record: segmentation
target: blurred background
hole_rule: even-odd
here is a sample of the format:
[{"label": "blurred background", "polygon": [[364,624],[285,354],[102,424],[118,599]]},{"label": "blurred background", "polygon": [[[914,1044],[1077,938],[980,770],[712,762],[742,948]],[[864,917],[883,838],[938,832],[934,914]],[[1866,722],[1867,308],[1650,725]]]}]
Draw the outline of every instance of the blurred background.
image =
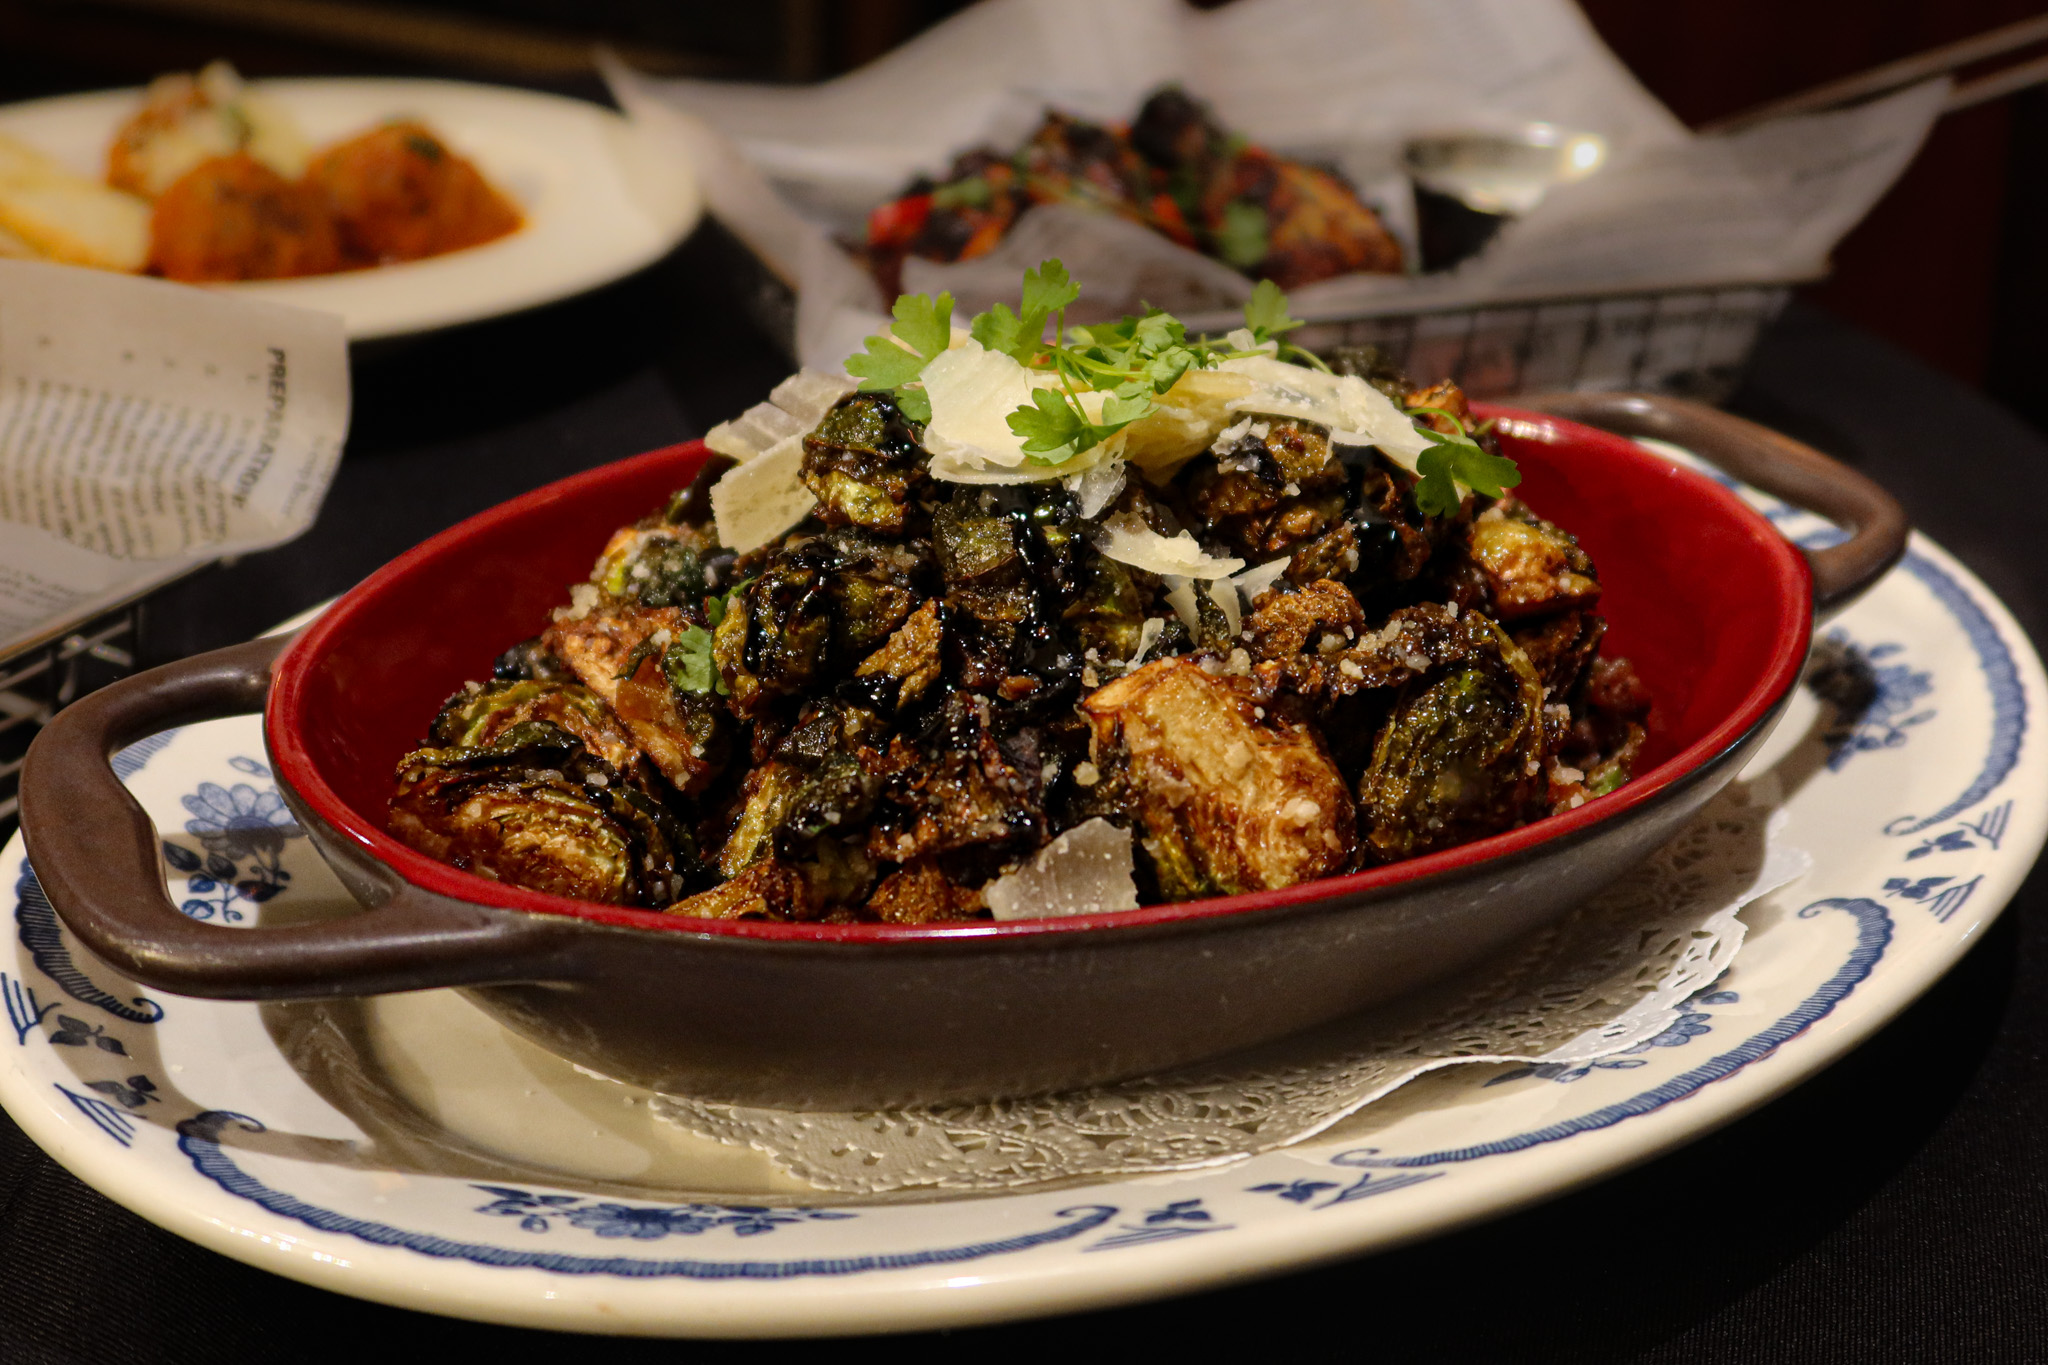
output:
[{"label": "blurred background", "polygon": [[[369,0],[0,0],[0,101],[138,83],[164,70],[192,69],[223,55],[249,76],[332,74],[446,75],[506,82],[603,99],[589,56],[593,39],[609,42],[650,73],[806,82],[856,68],[965,6],[965,0],[768,0],[752,5],[673,3],[668,0],[438,0],[400,5]],[[1833,278],[1800,291],[1809,301],[1894,343],[2020,412],[2037,426],[2048,426],[2048,388],[2036,380],[2048,359],[2040,318],[2048,308],[2048,258],[2041,225],[2048,210],[2048,89],[1943,118],[1912,168],[1837,251]],[[1596,29],[1646,86],[1684,121],[1695,127],[1823,82],[2047,11],[2044,0],[1580,0]]]}]

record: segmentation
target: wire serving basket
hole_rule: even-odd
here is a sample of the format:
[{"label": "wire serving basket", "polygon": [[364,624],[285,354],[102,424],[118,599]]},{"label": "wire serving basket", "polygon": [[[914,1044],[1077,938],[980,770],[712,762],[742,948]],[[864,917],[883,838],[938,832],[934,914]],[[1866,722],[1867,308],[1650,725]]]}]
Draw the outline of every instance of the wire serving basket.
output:
[{"label": "wire serving basket", "polygon": [[1710,287],[1530,301],[1383,316],[1309,322],[1295,337],[1312,351],[1343,345],[1375,346],[1398,368],[1421,383],[1449,377],[1475,398],[1495,398],[1557,390],[1662,392],[1718,404],[1733,396],[1762,331],[1783,309],[1792,291],[1789,284]]}]

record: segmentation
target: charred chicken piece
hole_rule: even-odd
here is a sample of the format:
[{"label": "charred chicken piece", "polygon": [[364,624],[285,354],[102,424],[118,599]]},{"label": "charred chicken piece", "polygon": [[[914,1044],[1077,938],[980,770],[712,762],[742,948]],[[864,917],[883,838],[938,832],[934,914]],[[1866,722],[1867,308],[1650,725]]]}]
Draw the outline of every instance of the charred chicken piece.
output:
[{"label": "charred chicken piece", "polygon": [[388,825],[395,836],[429,856],[507,883],[574,898],[619,905],[660,907],[682,896],[694,858],[688,837],[667,811],[561,727],[537,719],[510,726],[484,747],[423,748],[402,759]]},{"label": "charred chicken piece", "polygon": [[1205,248],[1254,277],[1271,279],[1285,289],[1352,271],[1397,273],[1403,268],[1399,245],[1347,183],[1329,171],[1277,156],[1224,133],[1203,106],[1175,87],[1154,93],[1139,112],[1130,136],[1147,159],[1164,172],[1170,193],[1191,223]]},{"label": "charred chicken piece", "polygon": [[1159,659],[1091,694],[1081,703],[1092,724],[1095,762],[1116,786],[1128,816],[1137,824],[1162,897],[1173,900],[1286,886],[1331,874],[1345,866],[1352,855],[1355,831],[1352,801],[1343,779],[1310,728],[1264,713],[1240,681],[1212,675],[1190,659]]}]

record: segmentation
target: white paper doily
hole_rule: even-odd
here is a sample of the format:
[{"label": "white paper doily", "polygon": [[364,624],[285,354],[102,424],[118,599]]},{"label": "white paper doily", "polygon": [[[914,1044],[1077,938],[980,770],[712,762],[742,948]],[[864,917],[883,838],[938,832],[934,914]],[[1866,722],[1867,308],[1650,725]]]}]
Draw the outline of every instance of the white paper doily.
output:
[{"label": "white paper doily", "polygon": [[800,1113],[659,1096],[653,1112],[688,1131],[760,1150],[780,1169],[825,1190],[858,1195],[910,1190],[993,1191],[1053,1181],[1193,1168],[1230,1162],[1312,1137],[1425,1072],[1460,1064],[1516,1062],[1566,1069],[1647,1046],[1677,1023],[1685,1002],[1710,988],[1734,958],[1746,934],[1737,910],[1809,870],[1810,856],[1780,841],[1775,781],[1733,785],[1657,855],[1601,895],[1461,978],[1389,1007],[1262,1049],[1172,1073],[1036,1099],[859,1113]]}]

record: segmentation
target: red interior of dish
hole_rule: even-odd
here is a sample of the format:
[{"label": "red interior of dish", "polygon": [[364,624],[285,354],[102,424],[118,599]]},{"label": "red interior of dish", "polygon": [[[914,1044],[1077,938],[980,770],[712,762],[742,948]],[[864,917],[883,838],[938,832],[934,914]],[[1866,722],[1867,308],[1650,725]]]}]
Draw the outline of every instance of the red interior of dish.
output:
[{"label": "red interior of dish", "polygon": [[1618,793],[1521,829],[1417,860],[1287,890],[1075,919],[930,928],[706,921],[593,905],[506,886],[428,859],[390,838],[383,827],[396,762],[419,740],[444,698],[468,679],[484,678],[501,650],[536,633],[572,583],[584,579],[609,533],[654,508],[694,473],[705,450],[696,442],[617,462],[526,495],[462,523],[385,566],[325,613],[281,659],[267,713],[267,734],[282,776],[332,825],[417,884],[458,898],[616,923],[767,937],[856,938],[1081,931],[1296,901],[1332,890],[1406,879],[1532,845],[1637,804],[1747,733],[1791,686],[1808,650],[1811,582],[1804,560],[1758,515],[1720,485],[1619,438],[1555,419],[1497,409],[1504,447],[1520,463],[1526,500],[1579,537],[1601,571],[1607,652],[1630,657],[1657,699],[1646,769]]}]

